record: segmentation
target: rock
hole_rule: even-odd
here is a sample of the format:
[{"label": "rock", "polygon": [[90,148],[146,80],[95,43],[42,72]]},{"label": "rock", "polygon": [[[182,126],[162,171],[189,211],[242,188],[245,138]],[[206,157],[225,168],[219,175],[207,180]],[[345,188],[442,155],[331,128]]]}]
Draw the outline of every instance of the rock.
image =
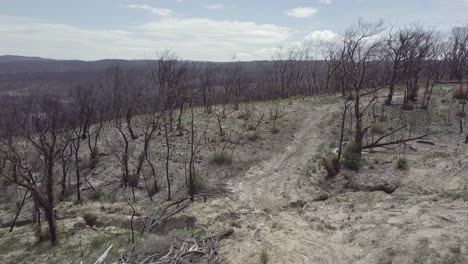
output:
[{"label": "rock", "polygon": [[87,224],[83,222],[79,221],[81,222],[78,222],[74,223],[73,228],[79,230],[85,229]]},{"label": "rock", "polygon": [[314,201],[324,201],[329,199],[329,194],[323,191],[319,191],[318,193],[314,194],[313,198],[311,199]]},{"label": "rock", "polygon": [[398,181],[397,177],[388,177],[386,178],[381,175],[367,174],[354,174],[349,177],[349,181],[346,187],[352,191],[356,191],[373,192],[380,191],[384,192],[388,194],[392,194],[398,187]]},{"label": "rock", "polygon": [[260,242],[261,241],[263,240],[265,236],[263,232],[262,233],[262,228],[261,230],[260,228],[256,230],[254,234],[254,238],[255,240]]},{"label": "rock", "polygon": [[290,205],[291,207],[296,208],[303,208],[307,203],[306,201],[302,200],[297,200],[290,203]]},{"label": "rock", "polygon": [[93,227],[97,224],[98,220],[98,217],[96,215],[89,213],[85,213],[87,214],[83,215],[83,218],[85,222],[88,226]]}]

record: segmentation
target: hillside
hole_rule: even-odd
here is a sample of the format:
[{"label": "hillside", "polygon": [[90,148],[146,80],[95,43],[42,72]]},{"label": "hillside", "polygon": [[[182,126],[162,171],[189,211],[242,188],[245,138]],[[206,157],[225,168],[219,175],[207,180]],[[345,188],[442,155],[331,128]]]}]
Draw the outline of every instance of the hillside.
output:
[{"label": "hillside", "polygon": [[[231,263],[465,263],[468,246],[466,239],[468,232],[468,167],[464,164],[468,157],[458,127],[446,123],[451,87],[439,86],[431,110],[422,113],[432,116],[427,129],[443,132],[426,138],[432,144],[424,144],[415,142],[367,151],[363,155],[364,162],[359,172],[344,169],[336,176],[330,178],[321,163],[321,158],[336,150],[339,129],[340,101],[338,97],[309,97],[303,100],[242,104],[239,110],[230,109],[224,125],[229,132],[229,139],[219,137],[214,116],[204,114],[200,108],[196,112],[197,135],[211,143],[200,146],[197,162],[197,182],[200,194],[193,203],[177,199],[184,197],[184,178],[173,178],[174,194],[178,207],[167,207],[174,203],[164,201],[165,191],[157,192],[150,200],[144,188],[137,190],[133,226],[137,230],[144,225],[146,217],[163,216],[162,208],[174,212],[153,231],[135,234],[135,251],[130,251],[131,235],[130,229],[132,190],[119,188],[119,165],[115,154],[119,147],[117,131],[110,124],[104,127],[104,140],[99,147],[101,151],[98,166],[91,171],[85,161],[87,155],[84,151],[82,168],[89,181],[83,188],[85,200],[77,206],[72,195],[57,206],[60,244],[53,249],[42,243],[37,246],[31,239],[36,231],[29,225],[17,227],[13,233],[8,233],[7,225],[1,229],[0,254],[6,262],[27,263],[34,259],[50,263],[79,262],[92,263],[112,245],[107,257],[107,261],[116,261],[120,254],[126,254],[137,263],[150,255],[161,256],[167,253],[177,240],[202,239],[223,230],[231,232],[213,245],[218,261]],[[174,157],[171,161],[174,173],[182,175],[187,172],[188,130],[174,132]],[[164,189],[164,144],[159,135],[151,152],[156,159],[157,180],[159,188]],[[233,151],[229,162],[212,162],[217,149],[232,140],[240,140],[237,146],[227,144]],[[0,219],[7,224],[12,218],[19,198],[8,200],[4,197]],[[142,149],[142,125],[137,125],[140,138],[132,142],[132,158]],[[273,109],[282,109],[279,119],[273,123],[269,113]],[[421,111],[415,110],[405,114],[421,120]],[[21,213],[20,219],[27,220],[31,213],[29,208]],[[400,112],[398,106],[386,108],[387,115],[391,116],[392,111]],[[403,156],[407,163],[404,168],[398,165]],[[252,132],[251,127],[259,121],[259,128]],[[263,112],[268,118],[260,120]],[[187,116],[184,127],[189,128]]]}]

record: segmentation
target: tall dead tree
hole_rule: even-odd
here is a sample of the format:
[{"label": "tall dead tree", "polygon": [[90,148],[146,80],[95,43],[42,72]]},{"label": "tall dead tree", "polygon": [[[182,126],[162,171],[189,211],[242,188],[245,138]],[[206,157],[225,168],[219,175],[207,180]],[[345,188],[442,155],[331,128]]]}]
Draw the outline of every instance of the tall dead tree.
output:
[{"label": "tall dead tree", "polygon": [[454,27],[450,33],[448,46],[447,61],[449,65],[449,79],[453,80],[457,80],[462,81],[468,74],[468,25],[458,27]]},{"label": "tall dead tree", "polygon": [[93,88],[90,86],[77,86],[71,91],[72,105],[71,103],[72,118],[68,119],[73,133],[73,137],[71,141],[73,149],[75,165],[76,187],[77,201],[80,202],[81,200],[81,194],[80,190],[81,186],[80,156],[80,152],[82,144],[82,140],[86,139],[87,135],[88,129],[92,120],[92,116],[94,112],[94,107]]},{"label": "tall dead tree", "polygon": [[411,34],[411,30],[401,28],[394,31],[390,29],[388,39],[385,40],[385,44],[384,48],[386,52],[386,67],[388,67],[389,75],[388,92],[385,104],[390,105],[392,104],[393,97],[395,89],[395,85],[401,80],[403,67],[406,59],[409,59],[406,57],[410,44],[411,40],[414,36]]},{"label": "tall dead tree", "polygon": [[198,76],[202,100],[202,104],[205,112],[209,114],[210,114],[212,110],[212,106],[214,103],[214,88],[217,75],[217,72],[216,72],[214,67],[210,65],[204,65],[204,66],[201,70],[199,75]]},{"label": "tall dead tree", "polygon": [[10,169],[9,171],[1,171],[2,176],[11,182],[30,191],[34,201],[43,211],[48,224],[51,244],[56,245],[57,239],[55,216],[55,192],[56,180],[55,167],[62,153],[63,149],[67,147],[67,142],[68,137],[64,136],[65,132],[68,128],[63,125],[66,124],[66,114],[59,100],[55,98],[42,98],[30,103],[30,108],[22,114],[14,116],[15,121],[18,134],[9,133],[6,137],[2,137],[3,142],[1,152]]},{"label": "tall dead tree", "polygon": [[[175,110],[178,106],[180,110],[179,117],[179,127],[181,124],[181,117],[183,109],[183,103],[181,106],[181,102],[185,103],[187,99],[186,92],[189,70],[188,65],[184,62],[180,61],[173,52],[167,50],[158,54],[158,57],[156,61],[149,61],[148,66],[151,77],[152,85],[157,97],[162,115],[161,119],[162,119],[166,149],[165,162],[165,169],[167,188],[167,200],[171,200],[171,184],[170,159],[172,154],[171,150],[172,138],[171,132],[173,127],[174,108]],[[182,89],[184,92],[180,93]]]},{"label": "tall dead tree", "polygon": [[366,133],[369,128],[364,126],[363,121],[363,116],[376,99],[376,96],[372,96],[370,100],[365,101],[361,100],[362,96],[374,94],[375,90],[379,88],[382,84],[380,67],[378,67],[379,59],[378,55],[379,48],[382,44],[382,41],[375,37],[384,30],[384,25],[382,21],[372,23],[360,21],[347,30],[343,37],[343,48],[339,70],[343,73],[344,86],[346,90],[353,99],[354,114],[355,122],[354,132],[353,151],[356,155],[360,156],[363,145],[363,140]]}]

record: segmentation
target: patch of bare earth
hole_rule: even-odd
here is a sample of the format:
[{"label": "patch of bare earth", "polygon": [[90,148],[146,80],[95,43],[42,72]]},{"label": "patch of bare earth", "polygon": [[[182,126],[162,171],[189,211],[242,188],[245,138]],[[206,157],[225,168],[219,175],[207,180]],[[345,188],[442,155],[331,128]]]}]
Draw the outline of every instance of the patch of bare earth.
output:
[{"label": "patch of bare earth", "polygon": [[[189,211],[202,223],[214,226],[231,226],[235,228],[234,236],[222,243],[220,253],[228,263],[468,263],[468,192],[467,188],[468,174],[466,146],[454,143],[431,146],[411,143],[417,151],[406,156],[412,167],[407,171],[400,171],[394,167],[395,157],[390,153],[366,153],[365,158],[369,163],[376,159],[380,160],[380,165],[366,165],[360,173],[346,171],[331,179],[327,179],[323,170],[305,175],[304,170],[309,161],[322,154],[319,148],[331,140],[324,124],[333,112],[339,111],[337,106],[325,105],[311,110],[297,130],[293,139],[282,152],[274,155],[268,160],[249,169],[243,176],[231,179],[228,183],[234,194],[229,198],[221,198],[193,205]],[[375,191],[370,187],[377,180],[395,186],[392,192]],[[348,188],[350,181],[357,182],[362,189]],[[446,153],[441,156],[434,153]]]}]

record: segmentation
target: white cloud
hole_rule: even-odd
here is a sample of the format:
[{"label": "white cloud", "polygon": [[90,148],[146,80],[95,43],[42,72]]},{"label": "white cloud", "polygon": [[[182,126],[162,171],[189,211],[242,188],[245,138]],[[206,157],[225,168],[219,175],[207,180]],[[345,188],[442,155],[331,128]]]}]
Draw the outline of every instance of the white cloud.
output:
[{"label": "white cloud", "polygon": [[147,5],[139,5],[132,4],[128,5],[124,5],[123,7],[134,9],[141,9],[149,12],[152,14],[154,14],[163,17],[170,17],[172,14],[172,10],[163,8],[157,8]]},{"label": "white cloud", "polygon": [[210,5],[206,5],[205,8],[211,10],[223,9],[224,7],[224,5],[220,4],[212,4]]},{"label": "white cloud", "polygon": [[333,0],[319,0],[320,3],[325,5],[329,5],[333,3]]},{"label": "white cloud", "polygon": [[311,17],[317,14],[318,13],[318,9],[311,7],[298,7],[286,11],[286,15],[297,18],[306,18]]},{"label": "white cloud", "polygon": [[336,33],[329,30],[325,30],[321,31],[314,31],[306,36],[304,39],[304,42],[308,43],[315,42],[313,43],[322,42],[333,42],[339,39],[339,35]]},{"label": "white cloud", "polygon": [[260,24],[253,22],[245,22],[224,20],[172,18],[164,18],[134,27],[115,30],[89,29],[69,25],[48,23],[41,21],[22,19],[16,19],[0,16],[0,40],[3,54],[13,54],[61,59],[79,59],[92,60],[108,58],[135,59],[144,59],[152,56],[156,51],[169,48],[185,59],[196,60],[228,61],[236,54],[241,54],[242,59],[269,59],[268,51],[255,53],[250,57],[246,55],[252,51],[260,50],[280,46],[291,41],[291,29],[270,24]]}]

